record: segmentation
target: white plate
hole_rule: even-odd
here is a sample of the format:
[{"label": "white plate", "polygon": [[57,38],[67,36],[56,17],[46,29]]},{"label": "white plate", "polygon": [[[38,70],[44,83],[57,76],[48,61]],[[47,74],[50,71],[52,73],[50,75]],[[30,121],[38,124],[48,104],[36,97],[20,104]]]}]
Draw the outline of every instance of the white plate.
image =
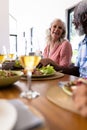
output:
[{"label": "white plate", "polygon": [[[50,80],[53,79],[51,80],[55,79],[60,78],[64,76],[64,74],[59,72],[56,72],[54,75],[41,77],[32,77],[32,80],[35,81],[48,80]],[[21,79],[22,80],[27,80],[26,76],[22,76]]]},{"label": "white plate", "polygon": [[1,101],[0,99],[0,130],[12,130],[13,129],[17,119],[17,114],[16,109],[12,104],[7,101],[2,99]]},{"label": "white plate", "polygon": [[[42,75],[34,75],[33,73],[32,78],[43,78],[53,76],[57,73],[56,72],[52,72],[54,73]],[[21,76],[24,77],[26,77],[26,75]]]},{"label": "white plate", "polygon": [[40,78],[47,77],[55,75],[56,72],[54,72],[50,74],[40,75],[32,75],[32,78],[38,78],[39,77]]},{"label": "white plate", "polygon": [[62,89],[67,95],[72,96],[73,92],[72,94],[72,89],[76,89],[76,86],[75,85],[69,86],[65,86],[70,82],[67,81],[63,81],[65,82],[60,82],[59,81],[58,86],[62,88]]},{"label": "white plate", "polygon": [[72,96],[72,89],[71,91],[70,87],[63,86],[62,88],[65,93],[70,96]]},{"label": "white plate", "polygon": [[23,72],[19,71],[11,71],[17,74],[16,76],[8,77],[0,78],[0,88],[2,88],[10,85],[11,84],[12,84],[20,79],[23,74]]}]

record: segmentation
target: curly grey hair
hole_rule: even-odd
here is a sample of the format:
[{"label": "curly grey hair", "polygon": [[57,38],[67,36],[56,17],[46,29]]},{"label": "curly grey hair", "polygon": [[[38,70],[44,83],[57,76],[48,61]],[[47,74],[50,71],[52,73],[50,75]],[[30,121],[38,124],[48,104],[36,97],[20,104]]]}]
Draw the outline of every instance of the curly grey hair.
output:
[{"label": "curly grey hair", "polygon": [[82,1],[78,3],[74,10],[74,23],[77,27],[80,23],[81,24],[84,30],[84,33],[87,27],[87,0],[82,0]]},{"label": "curly grey hair", "polygon": [[58,41],[62,42],[64,39],[66,34],[66,30],[65,23],[60,19],[54,19],[52,23],[50,24],[50,28],[46,30],[46,39],[48,44],[52,39],[51,36],[50,29],[52,25],[55,21],[60,21],[62,24],[63,32],[59,40],[58,38]]}]

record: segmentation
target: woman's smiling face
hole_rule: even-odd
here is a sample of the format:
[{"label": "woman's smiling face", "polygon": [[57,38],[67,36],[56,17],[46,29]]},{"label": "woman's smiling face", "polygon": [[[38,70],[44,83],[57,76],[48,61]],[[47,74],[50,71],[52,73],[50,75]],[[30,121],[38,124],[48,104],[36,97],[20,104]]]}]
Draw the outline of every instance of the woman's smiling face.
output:
[{"label": "woman's smiling face", "polygon": [[59,20],[55,20],[51,25],[51,30],[50,28],[52,40],[58,41],[58,38],[59,40],[63,32],[63,25],[61,21]]}]

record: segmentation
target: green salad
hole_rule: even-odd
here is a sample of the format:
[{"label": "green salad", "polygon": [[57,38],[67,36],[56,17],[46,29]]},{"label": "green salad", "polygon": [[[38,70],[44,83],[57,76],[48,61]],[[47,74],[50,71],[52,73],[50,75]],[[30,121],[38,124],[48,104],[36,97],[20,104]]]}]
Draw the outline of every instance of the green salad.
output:
[{"label": "green salad", "polygon": [[17,76],[17,74],[11,71],[1,70],[0,71],[0,78],[10,77],[15,76]]},{"label": "green salad", "polygon": [[19,61],[20,60],[15,60],[15,62],[14,66],[17,67],[21,67],[21,65]]},{"label": "green salad", "polygon": [[40,72],[45,75],[54,73],[55,71],[54,67],[50,65],[46,65],[48,66],[44,66],[40,68],[39,69]]}]

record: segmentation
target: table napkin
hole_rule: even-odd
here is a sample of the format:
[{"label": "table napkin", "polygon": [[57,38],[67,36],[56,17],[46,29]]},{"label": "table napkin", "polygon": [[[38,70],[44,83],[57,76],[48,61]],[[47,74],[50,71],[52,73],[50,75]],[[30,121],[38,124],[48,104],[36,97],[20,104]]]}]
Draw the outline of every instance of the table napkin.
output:
[{"label": "table napkin", "polygon": [[17,119],[15,126],[13,130],[33,130],[33,128],[39,127],[44,124],[44,120],[39,117],[32,112],[27,105],[25,105],[22,101],[18,100],[10,100],[9,102],[15,107],[17,111],[17,116],[18,114]]}]

